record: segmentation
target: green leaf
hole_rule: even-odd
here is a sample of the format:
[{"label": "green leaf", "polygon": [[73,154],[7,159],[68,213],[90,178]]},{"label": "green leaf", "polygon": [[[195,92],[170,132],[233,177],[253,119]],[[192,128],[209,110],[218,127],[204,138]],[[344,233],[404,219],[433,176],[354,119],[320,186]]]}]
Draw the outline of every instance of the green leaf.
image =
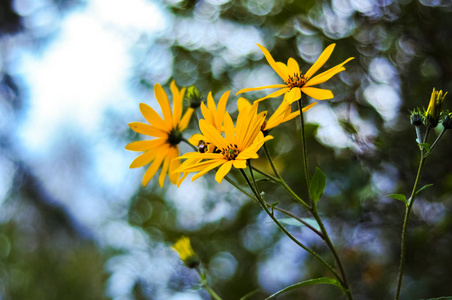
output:
[{"label": "green leaf", "polygon": [[416,195],[417,194],[423,190],[428,188],[434,185],[432,184],[426,184],[428,185],[424,185],[423,187],[416,191]]},{"label": "green leaf", "polygon": [[242,297],[241,296],[240,300],[244,300],[248,299],[253,296],[259,292],[260,292],[260,289],[255,289],[257,290],[254,290],[248,293]]},{"label": "green leaf", "polygon": [[[279,222],[284,224],[289,225],[301,227],[305,227],[306,225],[294,218],[282,218],[278,220],[280,221]],[[300,219],[316,229],[320,231],[321,230],[318,224],[314,218],[300,218]]]},{"label": "green leaf", "polygon": [[315,173],[313,177],[310,185],[309,192],[310,197],[314,204],[318,201],[319,201],[323,193],[326,186],[326,177],[324,173],[317,167]]},{"label": "green leaf", "polygon": [[391,198],[399,200],[405,203],[406,207],[408,204],[408,202],[405,195],[401,194],[390,194],[392,195],[388,195],[387,197],[391,197]]},{"label": "green leaf", "polygon": [[441,296],[443,297],[436,298],[422,299],[423,300],[452,300],[452,296]]},{"label": "green leaf", "polygon": [[428,143],[423,143],[419,144],[419,146],[421,150],[423,149],[427,151],[426,155],[429,155],[430,153],[430,149],[431,145]]},{"label": "green leaf", "polygon": [[330,284],[341,288],[342,290],[342,287],[338,281],[334,279],[325,277],[321,277],[323,278],[312,279],[301,282],[287,287],[273,294],[264,300],[267,300],[281,294],[299,287],[311,285],[320,284]]}]

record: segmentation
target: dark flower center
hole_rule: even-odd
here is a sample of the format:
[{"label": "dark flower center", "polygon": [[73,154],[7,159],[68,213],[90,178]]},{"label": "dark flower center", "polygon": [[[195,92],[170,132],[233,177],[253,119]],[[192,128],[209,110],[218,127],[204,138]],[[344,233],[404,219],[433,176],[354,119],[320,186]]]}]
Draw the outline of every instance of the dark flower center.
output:
[{"label": "dark flower center", "polygon": [[173,128],[168,135],[167,142],[168,143],[173,147],[174,147],[179,144],[182,140],[182,133],[178,130]]},{"label": "dark flower center", "polygon": [[238,155],[240,153],[238,149],[237,145],[234,145],[230,144],[228,148],[222,150],[222,152],[221,152],[227,160],[235,160],[235,159]]},{"label": "dark flower center", "polygon": [[306,79],[301,73],[294,73],[293,77],[292,75],[291,77],[290,74],[286,82],[289,88],[291,89],[295,87],[296,87],[300,88],[304,86],[307,80]]}]

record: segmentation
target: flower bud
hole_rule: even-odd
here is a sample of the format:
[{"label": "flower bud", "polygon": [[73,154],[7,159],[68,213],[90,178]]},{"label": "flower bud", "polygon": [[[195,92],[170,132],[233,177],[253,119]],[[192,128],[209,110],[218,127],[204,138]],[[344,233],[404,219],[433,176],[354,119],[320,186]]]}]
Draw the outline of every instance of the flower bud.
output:
[{"label": "flower bud", "polygon": [[442,122],[443,127],[446,129],[451,129],[452,127],[452,113],[448,113],[444,115]]},{"label": "flower bud", "polygon": [[436,127],[439,121],[441,110],[442,102],[444,101],[446,94],[447,96],[447,91],[443,96],[443,94],[442,90],[436,92],[434,87],[433,89],[429,105],[427,110],[425,113],[425,125],[428,127]]},{"label": "flower bud", "polygon": [[191,86],[187,88],[187,92],[185,98],[189,103],[189,106],[194,109],[196,109],[200,106],[202,101],[202,97],[200,96],[199,92],[195,86]]},{"label": "flower bud", "polygon": [[174,244],[172,248],[179,254],[180,258],[183,262],[188,268],[196,268],[200,263],[198,256],[196,254],[192,248],[190,243],[190,239],[187,237],[183,236]]},{"label": "flower bud", "polygon": [[424,117],[421,112],[420,112],[419,109],[415,110],[411,111],[410,117],[410,121],[412,125],[417,127],[422,125],[424,120]]}]

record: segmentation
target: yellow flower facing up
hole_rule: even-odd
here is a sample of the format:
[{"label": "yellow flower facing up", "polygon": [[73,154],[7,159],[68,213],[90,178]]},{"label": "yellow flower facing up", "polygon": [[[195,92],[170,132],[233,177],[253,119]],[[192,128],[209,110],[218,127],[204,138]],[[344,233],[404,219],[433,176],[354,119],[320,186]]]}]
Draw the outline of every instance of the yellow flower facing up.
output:
[{"label": "yellow flower facing up", "polygon": [[168,98],[163,88],[157,83],[154,88],[154,93],[163,113],[163,120],[160,115],[152,108],[148,104],[140,103],[140,110],[144,117],[150,124],[135,122],[129,123],[130,128],[138,133],[153,137],[155,139],[132,142],[124,148],[133,151],[145,151],[131,163],[130,168],[137,168],[145,165],[150,164],[143,177],[142,183],[145,187],[156,173],[160,167],[159,184],[162,188],[167,172],[170,180],[173,184],[177,184],[179,174],[173,172],[181,164],[178,160],[172,160],[180,155],[178,145],[182,138],[182,132],[187,127],[194,110],[190,108],[182,115],[183,105],[183,100],[185,89],[179,90],[173,80],[170,87],[173,97],[173,113],[171,109]]},{"label": "yellow flower facing up", "polygon": [[447,94],[447,91],[443,96],[443,94],[442,90],[436,92],[434,87],[433,89],[428,108],[425,114],[427,124],[425,125],[431,127],[436,127],[438,123],[440,116],[441,112],[442,104]]},{"label": "yellow flower facing up", "polygon": [[[291,104],[285,97],[275,112],[266,120],[264,122],[261,129],[265,134],[275,127],[283,123],[291,120],[296,117],[300,114],[299,110],[292,112],[291,109]],[[246,107],[248,108],[251,107],[251,103],[243,97],[239,97],[237,104],[238,110],[240,111]],[[303,108],[302,111],[305,112],[311,109],[318,102],[315,102]]]},{"label": "yellow flower facing up", "polygon": [[325,82],[338,73],[345,70],[344,65],[349,61],[355,58],[351,57],[340,64],[314,77],[313,76],[327,61],[334,50],[335,44],[331,44],[325,49],[317,60],[305,74],[302,73],[297,62],[293,58],[289,58],[287,65],[281,62],[275,62],[275,61],[267,49],[258,44],[267,61],[276,73],[284,80],[285,84],[278,84],[260,87],[243,89],[237,92],[237,95],[246,92],[270,88],[278,88],[280,89],[256,101],[260,101],[269,98],[277,97],[284,94],[289,93],[288,99],[291,103],[301,98],[301,92],[317,100],[323,100],[330,99],[334,97],[333,93],[329,90],[325,89],[315,88],[312,86]]},{"label": "yellow flower facing up", "polygon": [[179,255],[180,258],[188,268],[196,268],[199,264],[199,259],[196,254],[192,248],[190,243],[190,239],[188,237],[182,236],[172,247]]},{"label": "yellow flower facing up", "polygon": [[211,144],[214,147],[212,153],[207,153],[193,152],[185,154],[178,158],[186,160],[174,172],[199,172],[192,177],[192,181],[204,175],[209,171],[217,167],[220,167],[216,173],[215,180],[220,183],[229,172],[233,166],[238,169],[243,169],[247,167],[246,162],[249,159],[253,159],[258,158],[257,152],[267,140],[273,139],[271,136],[264,137],[261,128],[266,116],[266,112],[257,114],[257,102],[254,105],[239,112],[235,128],[229,113],[226,112],[224,116],[224,136],[211,124],[205,120],[200,120],[199,125],[203,135]]}]

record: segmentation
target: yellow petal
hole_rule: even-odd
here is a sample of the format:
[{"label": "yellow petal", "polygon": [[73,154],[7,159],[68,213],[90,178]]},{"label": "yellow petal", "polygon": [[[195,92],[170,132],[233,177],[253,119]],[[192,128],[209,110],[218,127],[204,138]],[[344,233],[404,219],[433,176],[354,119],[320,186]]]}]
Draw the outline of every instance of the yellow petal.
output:
[{"label": "yellow petal", "polygon": [[142,134],[155,137],[164,137],[168,135],[168,133],[156,127],[146,124],[139,122],[132,122],[128,124],[131,129],[136,132]]},{"label": "yellow petal", "polygon": [[246,160],[237,160],[237,159],[233,161],[233,166],[238,169],[243,169],[247,167]]},{"label": "yellow petal", "polygon": [[173,122],[171,110],[168,98],[164,90],[159,83],[155,84],[154,90],[155,96],[162,110],[163,115],[165,120],[165,124],[167,124],[167,126],[172,127]]},{"label": "yellow petal", "polygon": [[[303,113],[309,110],[317,104],[319,102],[315,102],[311,103],[311,104],[307,106],[302,109]],[[299,111],[298,112],[299,114]]]},{"label": "yellow petal", "polygon": [[271,98],[277,97],[291,90],[287,87],[285,87],[266,96],[262,98],[257,99],[255,102],[259,102],[266,99]]},{"label": "yellow petal", "polygon": [[160,172],[159,179],[159,183],[160,187],[163,187],[165,177],[168,171],[169,165],[171,161],[170,156],[171,158],[171,148],[170,148],[165,156],[164,162],[162,168]]},{"label": "yellow petal", "polygon": [[235,130],[233,122],[228,112],[226,112],[224,116],[224,131],[227,142],[228,143],[236,144],[235,137]]},{"label": "yellow petal", "polygon": [[280,69],[267,49],[262,46],[258,44],[257,44],[263,53],[267,61],[277,74],[285,81],[287,80],[286,74],[283,73]]},{"label": "yellow petal", "polygon": [[240,95],[239,94],[251,91],[255,91],[264,89],[273,88],[283,88],[288,86],[285,84],[274,84],[276,85],[261,86],[263,87],[248,88],[242,89],[237,92],[236,95]]},{"label": "yellow petal", "polygon": [[198,147],[200,141],[203,140],[205,141],[205,137],[201,134],[195,134],[190,138],[188,139],[189,143],[197,147]]},{"label": "yellow petal", "polygon": [[237,108],[239,112],[245,108],[246,107],[251,107],[251,103],[246,99],[242,97],[240,97],[237,101]]},{"label": "yellow petal", "polygon": [[300,69],[298,64],[293,58],[289,58],[288,60],[288,64],[287,64],[289,71],[289,75],[293,76],[294,74],[298,74],[300,73]]},{"label": "yellow petal", "polygon": [[159,168],[165,156],[163,155],[159,155],[148,168],[145,173],[143,177],[142,184],[144,186],[146,186],[148,183],[153,177]]},{"label": "yellow petal", "polygon": [[295,87],[296,88],[292,88],[288,94],[286,94],[285,99],[289,103],[291,104],[296,101],[300,99],[301,97],[301,92],[299,88]]},{"label": "yellow petal", "polygon": [[280,69],[284,75],[284,81],[288,81],[287,80],[289,76],[290,75],[294,75],[292,74],[291,74],[289,69],[288,66],[281,62],[276,62],[277,65]]},{"label": "yellow petal", "polygon": [[173,127],[176,127],[180,121],[182,115],[183,101],[183,95],[185,91],[183,88],[181,92],[180,92],[176,85],[174,80],[170,83],[170,87],[173,97]]},{"label": "yellow petal", "polygon": [[221,183],[222,180],[227,174],[231,169],[232,165],[232,161],[228,161],[222,165],[216,173],[215,178],[215,180],[219,183]]},{"label": "yellow petal", "polygon": [[180,160],[174,159],[179,156],[179,151],[178,147],[174,147],[170,150],[172,150],[170,154],[170,164],[168,174],[169,178],[172,183],[176,185],[180,176],[180,173],[173,172],[181,165]]},{"label": "yellow petal", "polygon": [[216,128],[221,131],[223,120],[225,113],[227,101],[230,94],[230,91],[226,91],[221,97],[219,101],[215,118],[216,122]]},{"label": "yellow petal", "polygon": [[204,120],[200,120],[199,124],[200,128],[201,131],[206,138],[212,143],[219,148],[227,148],[227,146],[226,142],[219,132],[218,132],[216,128],[211,125]]},{"label": "yellow petal", "polygon": [[330,99],[334,98],[334,97],[333,93],[329,90],[316,88],[310,87],[304,87],[300,89],[302,90],[301,91],[311,97],[317,100],[323,100]]},{"label": "yellow petal", "polygon": [[192,115],[194,111],[194,109],[192,108],[188,108],[178,126],[179,130],[181,131],[185,130],[188,125]]},{"label": "yellow petal", "polygon": [[135,151],[146,151],[154,149],[166,143],[166,139],[152,139],[154,140],[149,140],[137,141],[130,143],[125,147],[126,150]]},{"label": "yellow petal", "polygon": [[307,87],[311,86],[325,82],[331,78],[338,73],[343,71],[346,69],[342,66],[345,64],[349,61],[355,58],[351,57],[346,60],[342,63],[318,75],[307,81],[307,83],[303,86]]},{"label": "yellow petal", "polygon": [[191,181],[193,182],[195,180],[200,177],[204,175],[209,171],[219,166],[225,162],[227,161],[225,160],[213,160],[215,161],[211,161],[211,164],[203,170],[198,173],[192,177]]},{"label": "yellow petal", "polygon": [[166,154],[169,148],[167,144],[164,144],[159,147],[155,148],[151,151],[148,151],[142,154],[136,158],[132,162],[129,168],[136,168],[141,167],[149,163],[153,160],[158,158],[159,157],[164,157]]},{"label": "yellow petal", "polygon": [[329,58],[333,51],[335,46],[335,44],[331,44],[325,49],[317,60],[306,73],[304,77],[308,80],[324,65]]},{"label": "yellow petal", "polygon": [[142,114],[149,123],[155,127],[156,127],[162,130],[166,130],[169,128],[164,121],[158,114],[155,110],[148,105],[140,102],[139,107]]}]

